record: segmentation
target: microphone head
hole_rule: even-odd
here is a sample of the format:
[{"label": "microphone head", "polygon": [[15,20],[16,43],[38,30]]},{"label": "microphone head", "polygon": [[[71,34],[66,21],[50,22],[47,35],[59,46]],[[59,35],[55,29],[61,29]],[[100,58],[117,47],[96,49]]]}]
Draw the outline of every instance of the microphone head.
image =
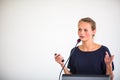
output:
[{"label": "microphone head", "polygon": [[82,40],[80,39],[78,39],[77,42],[78,43]]}]

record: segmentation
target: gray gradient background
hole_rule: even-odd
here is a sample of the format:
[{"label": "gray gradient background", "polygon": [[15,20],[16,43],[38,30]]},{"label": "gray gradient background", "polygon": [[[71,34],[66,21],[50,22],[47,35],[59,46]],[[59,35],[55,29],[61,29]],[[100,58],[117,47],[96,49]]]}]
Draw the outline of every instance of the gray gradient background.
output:
[{"label": "gray gradient background", "polygon": [[114,62],[115,66],[114,75],[115,73],[115,80],[119,80],[120,78],[120,59],[119,61],[120,55],[120,49],[119,45],[120,45],[119,41],[120,41],[119,35],[120,19],[120,0],[0,0],[0,77],[1,79],[12,80],[58,80],[58,76],[61,68],[54,60],[54,54],[55,52],[60,53],[63,55],[65,60],[68,58],[70,50],[74,47],[77,37],[78,39],[77,32],[77,23],[80,18],[86,17],[88,16],[92,18],[96,21],[97,25],[97,32],[95,37],[95,41],[100,44],[106,45],[115,56]]}]

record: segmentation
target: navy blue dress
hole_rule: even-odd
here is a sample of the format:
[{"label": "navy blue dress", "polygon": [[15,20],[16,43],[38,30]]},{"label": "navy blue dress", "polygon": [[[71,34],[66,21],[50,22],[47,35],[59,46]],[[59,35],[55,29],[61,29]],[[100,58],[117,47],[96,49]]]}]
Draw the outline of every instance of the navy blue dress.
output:
[{"label": "navy blue dress", "polygon": [[[109,49],[105,46],[101,46],[100,48],[94,51],[90,51],[88,52],[82,51],[77,47],[72,49],[71,51],[71,55],[70,59],[68,63],[68,68],[69,68],[71,73],[74,74],[89,74],[102,75],[106,74],[106,66],[104,60],[104,59],[106,52],[105,54],[106,50],[109,54],[111,56]],[[114,71],[114,65],[112,62],[112,67]]]}]

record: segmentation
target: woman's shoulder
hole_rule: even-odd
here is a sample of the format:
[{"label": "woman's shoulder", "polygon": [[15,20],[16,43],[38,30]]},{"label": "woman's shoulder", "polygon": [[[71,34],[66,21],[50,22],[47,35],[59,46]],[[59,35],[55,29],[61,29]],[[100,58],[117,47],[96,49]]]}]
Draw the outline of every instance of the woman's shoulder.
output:
[{"label": "woman's shoulder", "polygon": [[107,46],[103,45],[101,45],[101,47],[102,49],[109,50]]}]

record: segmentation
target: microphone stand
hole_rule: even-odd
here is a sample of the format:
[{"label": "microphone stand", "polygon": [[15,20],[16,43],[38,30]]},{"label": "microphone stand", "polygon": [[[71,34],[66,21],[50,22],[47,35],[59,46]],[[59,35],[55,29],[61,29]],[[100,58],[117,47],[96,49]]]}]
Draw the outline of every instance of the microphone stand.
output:
[{"label": "microphone stand", "polygon": [[77,44],[82,40],[78,39],[76,44],[73,50],[70,55],[66,61],[59,74],[59,80],[60,80],[61,76],[61,74],[65,66],[69,60],[71,56],[75,50],[77,45]]}]

